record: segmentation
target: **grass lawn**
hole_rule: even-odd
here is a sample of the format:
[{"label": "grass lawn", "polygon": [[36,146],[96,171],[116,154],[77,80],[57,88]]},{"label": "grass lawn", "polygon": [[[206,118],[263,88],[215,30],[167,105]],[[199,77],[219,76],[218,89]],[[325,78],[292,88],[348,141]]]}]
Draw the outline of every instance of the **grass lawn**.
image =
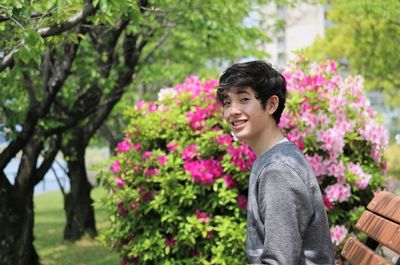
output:
[{"label": "grass lawn", "polygon": [[[119,259],[118,255],[95,240],[93,240],[88,237],[74,243],[63,241],[63,231],[65,223],[65,213],[63,207],[63,200],[61,192],[50,192],[34,196],[35,210],[35,224],[34,231],[35,239],[34,244],[41,259],[41,264],[46,265],[115,265],[119,264]],[[95,212],[97,229],[99,233],[107,226],[106,215],[105,209],[101,207],[102,206],[95,202]],[[96,188],[92,192],[92,197],[95,201],[105,194],[104,190]]]}]

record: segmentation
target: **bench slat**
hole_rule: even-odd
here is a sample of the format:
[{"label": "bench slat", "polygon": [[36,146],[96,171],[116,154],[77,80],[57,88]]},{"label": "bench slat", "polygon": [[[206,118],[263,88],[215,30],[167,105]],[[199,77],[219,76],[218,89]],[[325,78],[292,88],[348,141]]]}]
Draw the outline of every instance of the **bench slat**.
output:
[{"label": "bench slat", "polygon": [[389,248],[399,254],[400,254],[400,225],[396,223],[389,220],[383,218],[369,211],[365,211],[361,216],[357,222],[356,227],[358,230],[363,232],[376,241]]},{"label": "bench slat", "polygon": [[369,265],[373,264],[380,265],[391,265],[392,263],[383,258],[370,249],[355,238],[351,237],[352,238],[348,238],[342,250],[341,255],[353,265]]},{"label": "bench slat", "polygon": [[377,193],[369,204],[368,203],[367,209],[378,214],[398,223],[400,223],[400,196],[396,196],[395,194],[388,192],[384,191],[380,191],[382,192]]}]

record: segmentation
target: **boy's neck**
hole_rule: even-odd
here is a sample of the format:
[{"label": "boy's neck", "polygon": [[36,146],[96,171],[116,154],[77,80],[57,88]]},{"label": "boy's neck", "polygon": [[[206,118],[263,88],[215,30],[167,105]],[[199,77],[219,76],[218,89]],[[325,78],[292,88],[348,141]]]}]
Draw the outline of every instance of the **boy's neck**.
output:
[{"label": "boy's neck", "polygon": [[266,131],[255,140],[257,141],[252,142],[248,142],[249,145],[255,153],[257,157],[258,157],[265,153],[282,140],[284,139],[284,137],[281,131],[278,127],[274,127],[270,130]]}]

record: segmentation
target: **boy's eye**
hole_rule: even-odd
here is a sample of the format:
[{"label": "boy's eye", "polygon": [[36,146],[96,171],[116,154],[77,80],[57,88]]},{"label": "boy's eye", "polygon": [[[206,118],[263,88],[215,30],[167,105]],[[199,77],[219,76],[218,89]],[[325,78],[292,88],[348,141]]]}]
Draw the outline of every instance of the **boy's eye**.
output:
[{"label": "boy's eye", "polygon": [[241,100],[239,101],[243,103],[248,101],[249,100],[251,99],[247,98],[241,98],[243,99],[239,99]]},{"label": "boy's eye", "polygon": [[224,101],[223,104],[224,108],[225,107],[230,105],[230,102],[228,101]]}]

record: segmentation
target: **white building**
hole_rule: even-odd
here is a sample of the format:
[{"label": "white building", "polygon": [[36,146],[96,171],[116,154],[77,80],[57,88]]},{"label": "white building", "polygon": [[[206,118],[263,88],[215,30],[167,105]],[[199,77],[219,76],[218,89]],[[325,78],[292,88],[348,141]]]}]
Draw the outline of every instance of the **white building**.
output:
[{"label": "white building", "polygon": [[283,67],[294,55],[295,52],[311,45],[317,36],[324,37],[325,29],[329,24],[326,20],[326,13],[327,5],[300,3],[291,8],[278,6],[272,3],[265,6],[263,10],[267,17],[275,16],[283,21],[285,26],[274,35],[271,43],[265,45],[265,49],[269,54],[271,63],[279,67]]}]

